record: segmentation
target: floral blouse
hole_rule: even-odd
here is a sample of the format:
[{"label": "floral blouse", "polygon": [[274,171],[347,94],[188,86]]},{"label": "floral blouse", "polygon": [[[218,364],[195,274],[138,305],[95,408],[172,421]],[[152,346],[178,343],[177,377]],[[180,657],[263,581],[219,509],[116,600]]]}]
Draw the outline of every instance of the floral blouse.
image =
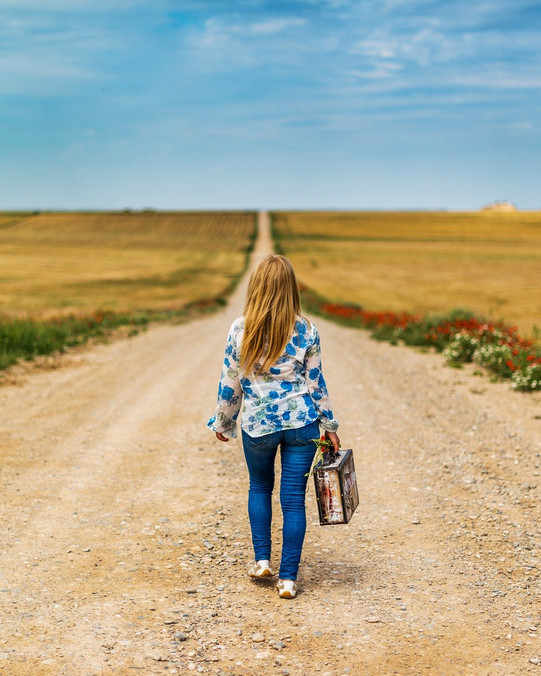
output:
[{"label": "floral blouse", "polygon": [[241,374],[239,370],[240,349],[244,327],[244,316],[234,320],[228,335],[215,412],[206,425],[215,432],[219,432],[231,437],[236,437],[236,421],[242,406],[241,428],[252,437],[259,437],[279,430],[299,428],[317,420],[325,430],[336,431],[339,423],[334,418],[322,370],[320,351],[320,339],[316,327],[306,319],[299,317],[283,354],[270,369],[268,373],[258,374],[257,367],[249,374]]}]

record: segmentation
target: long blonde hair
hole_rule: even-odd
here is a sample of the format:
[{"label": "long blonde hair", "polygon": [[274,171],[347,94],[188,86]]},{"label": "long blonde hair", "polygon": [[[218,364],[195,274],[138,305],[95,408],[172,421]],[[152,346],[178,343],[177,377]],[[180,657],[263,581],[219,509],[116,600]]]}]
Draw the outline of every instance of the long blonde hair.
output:
[{"label": "long blonde hair", "polygon": [[291,262],[285,256],[272,254],[260,260],[254,269],[250,277],[245,303],[244,313],[245,323],[240,356],[240,364],[243,371],[248,374],[257,362],[261,362],[260,372],[265,372],[282,354],[289,339],[297,317],[301,311],[299,286]]}]

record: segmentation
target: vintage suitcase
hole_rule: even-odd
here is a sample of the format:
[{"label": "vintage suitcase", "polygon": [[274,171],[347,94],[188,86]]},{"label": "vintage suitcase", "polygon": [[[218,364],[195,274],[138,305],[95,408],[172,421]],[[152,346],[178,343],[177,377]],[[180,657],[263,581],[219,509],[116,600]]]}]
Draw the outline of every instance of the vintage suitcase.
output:
[{"label": "vintage suitcase", "polygon": [[359,498],[352,449],[341,450],[337,456],[328,463],[320,464],[314,468],[314,477],[316,497],[318,505],[320,524],[325,525],[348,523],[359,503]]}]

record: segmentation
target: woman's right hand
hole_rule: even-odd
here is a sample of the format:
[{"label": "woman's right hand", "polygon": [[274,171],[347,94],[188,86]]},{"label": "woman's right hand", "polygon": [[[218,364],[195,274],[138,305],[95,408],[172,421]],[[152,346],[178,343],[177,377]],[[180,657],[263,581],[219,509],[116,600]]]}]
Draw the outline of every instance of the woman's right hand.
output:
[{"label": "woman's right hand", "polygon": [[215,434],[217,439],[223,442],[227,442],[230,440],[221,433],[217,432]]},{"label": "woman's right hand", "polygon": [[340,447],[340,440],[336,432],[326,431],[325,432],[325,436],[328,440],[332,442],[334,449],[336,455],[339,451]]}]

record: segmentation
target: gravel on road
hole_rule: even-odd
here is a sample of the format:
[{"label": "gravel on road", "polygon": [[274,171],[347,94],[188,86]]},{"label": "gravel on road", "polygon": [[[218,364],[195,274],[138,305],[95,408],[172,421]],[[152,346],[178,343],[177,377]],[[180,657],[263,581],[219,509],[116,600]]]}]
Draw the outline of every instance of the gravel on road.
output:
[{"label": "gravel on road", "polygon": [[[138,336],[76,351],[55,361],[58,368],[11,375],[0,391],[0,614],[0,673],[8,675],[178,674],[323,676],[432,674],[445,676],[541,674],[541,558],[540,543],[541,399],[539,393],[518,393],[469,369],[453,370],[438,355],[373,341],[366,333],[316,320],[322,339],[324,367],[344,446],[354,449],[361,503],[351,523],[341,526],[319,527],[312,485],[307,498],[308,528],[297,597],[289,602],[278,597],[272,580],[254,581],[246,575],[252,556],[246,506],[247,474],[238,440],[220,444],[204,426],[213,409],[225,338],[231,320],[242,312],[243,282],[225,311],[181,326],[155,326]],[[271,249],[264,214],[255,258]],[[278,563],[280,520],[276,501],[274,566]]]}]

